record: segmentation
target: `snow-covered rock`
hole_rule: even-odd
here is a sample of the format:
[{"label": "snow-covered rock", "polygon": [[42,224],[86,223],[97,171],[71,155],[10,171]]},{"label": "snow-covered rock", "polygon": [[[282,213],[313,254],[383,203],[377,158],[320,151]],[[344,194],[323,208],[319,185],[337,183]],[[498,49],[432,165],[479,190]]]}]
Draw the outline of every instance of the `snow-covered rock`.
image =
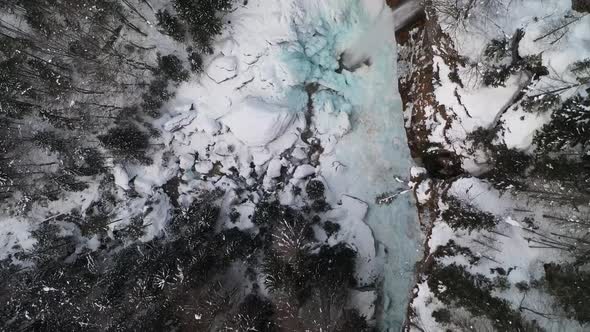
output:
[{"label": "snow-covered rock", "polygon": [[247,202],[242,204],[235,206],[235,211],[239,213],[239,217],[234,224],[231,225],[231,227],[236,227],[241,230],[245,230],[250,229],[255,226],[254,225],[250,218],[254,215],[255,207],[251,202]]},{"label": "snow-covered rock", "polygon": [[307,158],[308,156],[305,150],[301,147],[298,147],[294,149],[291,155],[294,158],[299,160],[303,160]]},{"label": "snow-covered rock", "polygon": [[232,55],[235,48],[236,48],[236,44],[234,39],[230,37],[223,39],[216,43],[215,48],[221,51],[222,54],[226,56],[230,56]]},{"label": "snow-covered rock", "polygon": [[181,169],[186,170],[190,169],[193,167],[195,160],[195,156],[192,154],[185,154],[179,157],[179,165]]},{"label": "snow-covered rock", "polygon": [[315,174],[316,170],[315,167],[305,164],[307,165],[302,165],[297,167],[293,175],[293,178],[298,179],[302,179],[314,174]]},{"label": "snow-covered rock", "polygon": [[[0,260],[7,259],[13,252],[17,252],[19,248],[26,251],[32,250],[37,240],[31,236],[31,231],[32,229],[31,224],[24,220],[6,216],[4,215],[0,215],[0,219],[2,220],[2,227],[0,231]],[[15,260],[14,256],[12,259]]]},{"label": "snow-covered rock", "polygon": [[192,113],[183,113],[174,117],[165,123],[163,127],[166,131],[173,132],[177,130],[190,124],[194,119],[197,115],[197,114],[190,112]]},{"label": "snow-covered rock", "polygon": [[421,182],[418,186],[415,191],[416,199],[417,199],[419,203],[424,204],[431,198],[431,191],[430,184],[431,186],[431,181],[432,180],[428,179],[426,180]]},{"label": "snow-covered rock", "polygon": [[344,112],[336,112],[332,113],[324,112],[318,112],[314,117],[314,123],[319,133],[322,134],[332,135],[338,138],[343,136],[351,130],[351,126],[348,114]]},{"label": "snow-covered rock", "polygon": [[230,56],[222,56],[213,60],[209,65],[206,71],[207,75],[213,80],[217,83],[221,83],[237,76],[238,72],[237,71],[238,62],[236,57]]},{"label": "snow-covered rock", "polygon": [[214,165],[213,164],[210,160],[203,160],[205,161],[200,161],[195,164],[195,170],[200,173],[203,174],[210,172],[213,168]]},{"label": "snow-covered rock", "polygon": [[290,125],[297,115],[292,112],[286,107],[280,105],[268,103],[258,98],[248,98],[243,102],[234,108],[236,109],[225,117],[221,118],[221,122],[228,126],[235,136],[249,146],[264,146],[272,141],[282,134]]},{"label": "snow-covered rock", "polygon": [[113,168],[113,175],[115,179],[115,184],[119,187],[125,190],[129,190],[130,189],[129,182],[130,181],[129,176],[127,172],[123,167],[119,165],[115,165]]},{"label": "snow-covered rock", "polygon": [[186,137],[186,136],[183,132],[177,131],[173,133],[173,139],[179,142],[184,142]]},{"label": "snow-covered rock", "polygon": [[256,148],[252,153],[253,160],[254,164],[258,167],[265,164],[272,158],[273,158],[273,155],[268,149],[264,148]]},{"label": "snow-covered rock", "polygon": [[410,174],[412,178],[418,177],[424,174],[427,174],[427,172],[426,168],[422,167],[414,166],[410,168]]},{"label": "snow-covered rock", "polygon": [[267,169],[267,173],[266,173],[269,178],[276,178],[280,176],[281,175],[282,161],[278,159],[274,159],[269,162],[269,165]]},{"label": "snow-covered rock", "polygon": [[186,131],[191,132],[202,131],[210,135],[214,135],[220,131],[221,127],[220,123],[203,112],[199,112],[192,120],[192,122],[186,127]]}]

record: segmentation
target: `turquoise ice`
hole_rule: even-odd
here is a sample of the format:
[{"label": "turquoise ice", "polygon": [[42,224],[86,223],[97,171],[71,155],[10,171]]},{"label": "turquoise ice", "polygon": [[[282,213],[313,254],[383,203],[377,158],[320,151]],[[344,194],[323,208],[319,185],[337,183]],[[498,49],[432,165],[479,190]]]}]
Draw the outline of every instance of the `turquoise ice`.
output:
[{"label": "turquoise ice", "polygon": [[[401,100],[398,93],[394,26],[391,12],[387,6],[366,8],[366,3],[382,3],[378,1],[368,2],[351,0],[332,0],[313,5],[304,2],[308,7],[303,15],[294,20],[299,42],[289,44],[285,49],[285,60],[299,84],[299,92],[305,84],[316,83],[320,88],[313,96],[314,113],[328,109],[349,113],[352,131],[340,138],[333,151],[320,158],[322,173],[332,191],[339,195],[345,194],[360,199],[370,206],[364,221],[372,230],[381,264],[381,281],[379,285],[378,324],[380,331],[399,331],[405,319],[407,305],[414,279],[414,266],[420,255],[420,236],[415,201],[410,193],[399,195],[389,204],[377,204],[376,199],[379,194],[400,192],[407,188],[407,184],[396,179],[408,180],[412,163],[405,130]],[[301,109],[306,102],[306,95],[299,93],[300,98],[293,98],[293,109]],[[352,71],[341,66],[344,61]],[[348,58],[339,61],[343,54]],[[343,167],[334,167],[335,163]]]}]

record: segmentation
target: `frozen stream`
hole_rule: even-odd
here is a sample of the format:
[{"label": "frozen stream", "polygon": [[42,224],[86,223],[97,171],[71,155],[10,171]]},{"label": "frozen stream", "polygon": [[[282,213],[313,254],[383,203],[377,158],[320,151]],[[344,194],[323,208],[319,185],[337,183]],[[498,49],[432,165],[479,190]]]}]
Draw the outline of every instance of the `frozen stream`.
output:
[{"label": "frozen stream", "polygon": [[[404,319],[413,279],[413,267],[420,253],[420,236],[415,205],[408,184],[412,163],[407,143],[401,101],[397,91],[396,52],[394,15],[382,0],[252,0],[226,16],[232,23],[220,39],[215,52],[207,61],[206,78],[181,87],[171,107],[175,112],[163,126],[170,134],[175,153],[181,157],[181,167],[194,168],[197,172],[207,173],[215,162],[226,169],[234,166],[251,185],[257,180],[249,177],[254,164],[256,174],[264,174],[265,190],[273,191],[274,178],[284,167],[292,177],[289,186],[301,186],[312,174],[327,185],[326,199],[333,208],[323,218],[339,223],[343,231],[325,240],[333,243],[346,242],[358,249],[357,278],[362,289],[354,301],[370,318],[375,313],[380,330],[399,331]],[[277,193],[282,204],[295,205],[301,203],[286,189]],[[206,183],[194,179],[190,187],[217,185],[230,182]],[[311,140],[318,140],[322,153],[313,155]],[[251,203],[236,207],[247,216]],[[220,152],[209,154],[207,148],[213,144]],[[208,156],[206,160],[194,160],[195,151],[200,156]],[[393,197],[380,205],[377,197]],[[245,220],[239,226],[247,229],[249,221]],[[191,113],[192,104],[197,111]]]},{"label": "frozen stream", "polygon": [[[419,244],[420,234],[418,226],[416,206],[411,193],[397,194],[406,190],[412,164],[405,131],[402,106],[397,85],[395,30],[392,14],[389,8],[379,1],[338,1],[329,3],[334,7],[318,7],[319,17],[308,24],[315,29],[302,29],[308,34],[300,33],[305,53],[301,58],[308,60],[305,64],[295,63],[298,72],[308,72],[305,82],[318,82],[322,90],[314,96],[314,124],[320,131],[331,132],[328,128],[338,127],[336,119],[326,124],[324,113],[347,111],[351,129],[321,156],[321,173],[337,200],[339,195],[350,196],[365,202],[368,206],[364,221],[372,231],[378,264],[375,268],[380,272],[382,282],[379,288],[381,308],[377,308],[380,330],[399,330],[404,320],[410,288],[413,282],[413,268],[420,252]],[[359,67],[353,72],[342,71],[342,75],[334,75],[333,54],[342,51],[345,56],[344,61],[351,68]],[[377,196],[395,196],[389,203],[377,203]],[[323,146],[331,146],[330,138],[325,138]],[[363,247],[362,241],[356,240],[356,247]],[[302,26],[308,26],[306,20]]]}]

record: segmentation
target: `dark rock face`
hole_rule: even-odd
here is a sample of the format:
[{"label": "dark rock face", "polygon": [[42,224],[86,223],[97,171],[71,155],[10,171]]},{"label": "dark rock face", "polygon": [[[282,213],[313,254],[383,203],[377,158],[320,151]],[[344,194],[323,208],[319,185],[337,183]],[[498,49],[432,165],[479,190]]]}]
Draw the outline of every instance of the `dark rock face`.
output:
[{"label": "dark rock face", "polygon": [[572,0],[572,9],[579,12],[585,12],[590,13],[590,0]]}]

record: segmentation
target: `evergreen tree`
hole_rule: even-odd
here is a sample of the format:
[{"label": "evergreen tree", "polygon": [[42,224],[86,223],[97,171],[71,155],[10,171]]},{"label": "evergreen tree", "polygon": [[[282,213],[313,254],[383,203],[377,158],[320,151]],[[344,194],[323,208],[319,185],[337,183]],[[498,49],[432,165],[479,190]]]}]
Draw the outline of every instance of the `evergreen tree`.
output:
[{"label": "evergreen tree", "polygon": [[315,200],[320,199],[324,197],[325,186],[324,185],[321,181],[317,180],[310,180],[306,186],[306,192],[308,195],[310,199]]},{"label": "evergreen tree", "polygon": [[450,265],[435,264],[430,273],[427,282],[429,287],[440,301],[446,305],[454,305],[465,309],[475,316],[483,316],[489,318],[495,329],[499,331],[537,331],[542,330],[533,323],[527,322],[519,312],[513,309],[508,301],[492,295],[492,291],[495,287],[493,282],[482,274],[471,274],[462,266],[454,263]]},{"label": "evergreen tree", "polygon": [[143,99],[142,106],[148,113],[153,116],[157,116],[160,108],[164,103],[172,98],[173,94],[168,89],[168,80],[161,78],[157,78],[151,82],[146,93],[143,94]]},{"label": "evergreen tree", "polygon": [[179,17],[185,21],[189,32],[196,46],[202,50],[209,53],[211,52],[211,43],[213,36],[221,34],[222,22],[218,16],[218,12],[231,9],[233,0],[200,0],[196,1],[188,0],[174,0],[174,7]]},{"label": "evergreen tree", "polygon": [[235,316],[225,328],[226,331],[263,332],[268,332],[279,331],[274,320],[274,315],[275,315],[272,302],[257,294],[248,294],[239,306],[238,312]]},{"label": "evergreen tree", "polygon": [[571,66],[570,68],[571,72],[575,75],[578,82],[583,85],[584,84],[590,84],[590,58],[587,58],[582,60],[574,62]]},{"label": "evergreen tree", "polygon": [[483,85],[488,86],[496,87],[505,86],[506,81],[510,76],[523,71],[528,73],[533,81],[549,74],[548,70],[542,63],[541,54],[521,56],[518,51],[520,42],[524,36],[524,30],[518,28],[510,40],[505,39],[492,39],[485,48],[484,53],[484,59],[486,60],[485,69],[482,75]]},{"label": "evergreen tree", "polygon": [[441,216],[444,221],[449,224],[450,227],[454,229],[464,229],[470,232],[477,230],[493,230],[499,221],[493,214],[481,211],[473,206],[462,201],[450,195],[445,201],[448,207],[442,211]]},{"label": "evergreen tree", "polygon": [[98,136],[98,138],[103,145],[118,156],[124,158],[132,158],[137,160],[146,161],[145,153],[149,146],[149,139],[146,133],[142,132],[135,124],[125,124],[123,125],[111,128],[106,134]]},{"label": "evergreen tree", "polygon": [[590,309],[587,304],[590,299],[590,273],[583,271],[571,265],[547,264],[544,267],[546,285],[549,291],[563,307],[568,317],[578,320],[580,323],[585,324],[590,322]]},{"label": "evergreen tree", "polygon": [[164,76],[172,81],[179,82],[188,80],[189,76],[189,71],[185,70],[180,59],[173,55],[168,55],[166,56],[159,57],[158,61],[159,69]]},{"label": "evergreen tree", "polygon": [[565,101],[559,109],[552,113],[551,120],[549,123],[542,127],[540,131],[535,138],[535,142],[538,146],[537,151],[541,153],[556,152],[568,147],[570,148],[579,147],[581,151],[586,152],[590,150],[590,97],[575,96]]},{"label": "evergreen tree", "polygon": [[175,40],[179,42],[183,42],[186,34],[186,30],[184,26],[177,17],[172,15],[169,11],[165,10],[159,10],[156,15],[156,17],[158,20],[158,26],[162,28],[162,31],[166,34],[170,36]]},{"label": "evergreen tree", "polygon": [[197,73],[199,73],[203,71],[203,59],[202,55],[197,52],[193,51],[193,49],[189,47],[187,51],[189,54],[188,59],[191,71]]},{"label": "evergreen tree", "polygon": [[539,96],[528,96],[523,98],[521,105],[524,110],[528,112],[537,112],[541,113],[553,110],[561,105],[562,101],[559,95],[555,94],[544,94]]}]

